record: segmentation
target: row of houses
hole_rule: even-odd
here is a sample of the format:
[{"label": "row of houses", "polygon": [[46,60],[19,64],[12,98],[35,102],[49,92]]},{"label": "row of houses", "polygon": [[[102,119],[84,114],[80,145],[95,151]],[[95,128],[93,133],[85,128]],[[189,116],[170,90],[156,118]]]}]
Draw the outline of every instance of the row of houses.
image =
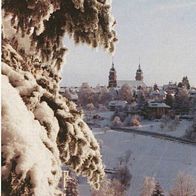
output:
[{"label": "row of houses", "polygon": [[[145,111],[144,109],[143,111],[139,109],[137,104],[138,103],[134,102],[130,104],[129,105],[127,101],[116,100],[114,100],[109,102],[108,107],[110,111],[123,111],[127,113],[128,114],[142,114],[146,116],[148,118],[160,118],[164,115],[168,114],[169,110],[170,110],[170,106],[162,102],[154,101],[155,100],[148,101],[145,107]],[[146,113],[143,112],[146,111]]]},{"label": "row of houses", "polygon": [[[179,91],[179,87],[175,84],[170,83],[167,85],[162,86],[164,87],[148,87],[136,89],[133,89],[133,94],[135,98],[132,103],[128,103],[127,101],[118,99],[118,98],[109,102],[108,106],[109,110],[114,111],[118,110],[119,111],[124,111],[128,113],[132,113],[145,115],[149,118],[160,118],[164,115],[170,113],[171,109],[171,105],[170,104],[166,104],[167,102],[165,101],[168,94],[174,97],[177,92]],[[65,97],[68,92],[69,96],[68,98],[75,102],[77,102],[79,97],[78,97],[80,89],[80,87],[73,87],[71,88],[61,87],[60,91]],[[196,88],[192,88],[187,91],[188,93],[188,99],[192,99],[196,98]],[[93,92],[99,94],[99,90],[101,92],[102,88],[107,88],[105,87],[101,87],[101,86],[93,88],[87,85],[88,87],[93,89]],[[138,100],[138,96],[141,96],[142,93],[145,94],[145,100],[143,100],[142,107],[141,106]],[[108,89],[111,94],[118,94],[119,89],[113,88],[109,88],[111,89]],[[83,84],[83,89],[85,85]]]}]

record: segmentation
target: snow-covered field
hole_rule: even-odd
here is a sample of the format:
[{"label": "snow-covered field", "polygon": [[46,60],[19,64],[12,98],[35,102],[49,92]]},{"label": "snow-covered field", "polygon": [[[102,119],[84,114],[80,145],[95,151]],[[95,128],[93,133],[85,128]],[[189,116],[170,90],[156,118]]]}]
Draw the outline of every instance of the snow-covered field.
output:
[{"label": "snow-covered field", "polygon": [[[128,192],[127,196],[138,196],[145,176],[153,176],[159,181],[161,185],[165,190],[169,190],[178,172],[183,171],[196,177],[196,147],[191,145],[183,144],[162,140],[157,138],[153,138],[139,135],[135,135],[132,133],[119,132],[110,130],[105,133],[99,129],[95,129],[94,132],[97,139],[101,142],[102,150],[103,160],[107,169],[111,169],[116,167],[118,163],[119,158],[125,155],[126,151],[131,151],[131,158],[129,164],[130,171],[132,175],[131,186]],[[82,190],[80,194],[82,196],[87,196],[88,190]]]},{"label": "snow-covered field", "polygon": [[[153,132],[159,133],[172,136],[179,137],[184,137],[185,134],[187,129],[192,125],[192,121],[188,120],[181,120],[176,123],[176,121],[175,120],[171,120],[167,121],[164,123],[160,120],[156,119],[158,120],[142,120],[140,126],[135,126],[127,127],[125,128],[130,128],[138,130]],[[114,113],[110,111],[104,112],[99,112],[93,111],[91,114],[91,120],[88,121],[93,124],[95,125],[91,127],[101,127],[105,129],[111,126],[111,119],[113,114]],[[97,114],[102,118],[104,118],[102,120],[94,119],[92,119],[92,116]]]},{"label": "snow-covered field", "polygon": [[180,144],[176,143],[144,136],[139,135],[135,135],[131,133],[112,132],[108,132],[105,134],[99,134],[95,137],[102,140],[102,151],[104,163],[106,164],[106,168],[112,168],[116,166],[118,162],[118,158],[121,157],[129,150],[133,153],[131,154],[130,167],[130,171],[133,176],[128,196],[129,195],[137,196],[145,176],[154,176],[157,178],[164,189],[169,189],[173,179],[174,179],[179,171],[184,171],[196,177],[196,148],[193,146]]},{"label": "snow-covered field", "polygon": [[[100,143],[102,150],[103,160],[107,169],[115,168],[118,164],[119,158],[124,156],[128,150],[131,152],[131,156],[129,164],[129,168],[132,175],[131,185],[128,191],[127,196],[138,196],[145,176],[154,176],[160,183],[164,190],[169,190],[171,187],[177,175],[181,171],[185,172],[196,178],[196,147],[192,145],[178,143],[145,136],[111,130],[106,131],[102,128],[93,128],[93,132]],[[90,195],[88,188],[84,184],[80,186],[80,196],[86,196]],[[147,124],[142,128],[147,130],[150,125]],[[156,127],[158,128],[159,125],[155,123],[154,128],[154,132]]]},{"label": "snow-covered field", "polygon": [[[176,125],[176,128],[173,121],[169,122],[165,126],[161,128],[162,123],[161,122],[160,120],[149,121],[145,120],[147,121],[142,121],[141,126],[137,127],[133,127],[139,130],[142,130],[151,132],[155,132],[168,135],[179,137],[183,137],[184,136],[187,129],[192,125],[192,121],[186,120],[182,120],[178,122],[180,123]],[[171,126],[173,125],[174,127]]]}]

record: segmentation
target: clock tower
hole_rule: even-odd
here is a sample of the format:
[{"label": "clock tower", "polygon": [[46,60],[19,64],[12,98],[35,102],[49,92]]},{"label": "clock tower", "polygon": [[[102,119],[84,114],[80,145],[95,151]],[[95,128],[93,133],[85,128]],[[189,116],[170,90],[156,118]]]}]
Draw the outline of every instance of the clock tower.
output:
[{"label": "clock tower", "polygon": [[117,87],[117,76],[116,71],[114,67],[114,63],[112,61],[112,66],[109,73],[109,77],[108,88]]},{"label": "clock tower", "polygon": [[136,81],[143,81],[143,71],[141,69],[140,63],[136,72],[136,76],[135,77]]}]

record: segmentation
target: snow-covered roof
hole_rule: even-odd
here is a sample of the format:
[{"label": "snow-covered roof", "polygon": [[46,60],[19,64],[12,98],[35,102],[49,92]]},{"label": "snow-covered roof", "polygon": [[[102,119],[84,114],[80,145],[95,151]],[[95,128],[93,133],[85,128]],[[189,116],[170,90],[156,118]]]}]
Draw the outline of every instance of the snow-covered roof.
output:
[{"label": "snow-covered roof", "polygon": [[138,105],[136,101],[133,102],[129,105],[132,107],[136,107]]},{"label": "snow-covered roof", "polygon": [[191,89],[189,92],[189,97],[193,98],[196,97],[196,90],[195,89]]},{"label": "snow-covered roof", "polygon": [[160,94],[159,90],[155,90],[155,91],[150,92],[150,96],[155,96],[160,95]]},{"label": "snow-covered roof", "polygon": [[143,81],[135,80],[117,80],[117,86],[120,87],[121,87],[125,84],[131,85],[129,86],[133,88],[138,88],[139,86],[144,87],[146,87],[146,85]]},{"label": "snow-covered roof", "polygon": [[167,95],[167,92],[163,90],[160,90],[160,95],[164,96]]},{"label": "snow-covered roof", "polygon": [[148,107],[151,108],[170,108],[170,106],[162,102],[156,102],[150,101],[152,102],[148,102]]},{"label": "snow-covered roof", "polygon": [[154,90],[156,91],[152,91],[150,94],[150,96],[166,96],[167,92],[163,90],[158,91],[160,90],[158,90]]},{"label": "snow-covered roof", "polygon": [[109,102],[109,106],[123,106],[124,107],[127,103],[127,101],[115,100]]},{"label": "snow-covered roof", "polygon": [[163,85],[163,88],[164,90],[169,89],[176,89],[177,88],[177,84],[175,83],[169,82],[169,84],[167,84]]},{"label": "snow-covered roof", "polygon": [[75,93],[70,93],[71,100],[78,100],[78,95]]}]

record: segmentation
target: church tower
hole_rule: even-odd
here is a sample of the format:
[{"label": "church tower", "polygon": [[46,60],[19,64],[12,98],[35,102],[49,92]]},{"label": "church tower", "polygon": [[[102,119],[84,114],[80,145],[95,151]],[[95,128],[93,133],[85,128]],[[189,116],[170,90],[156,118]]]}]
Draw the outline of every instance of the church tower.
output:
[{"label": "church tower", "polygon": [[114,67],[114,63],[112,61],[112,68],[110,69],[109,76],[108,88],[115,87],[117,87],[117,76],[116,71]]},{"label": "church tower", "polygon": [[138,81],[143,81],[143,70],[142,72],[141,67],[139,63],[138,70],[137,68],[135,79]]}]

